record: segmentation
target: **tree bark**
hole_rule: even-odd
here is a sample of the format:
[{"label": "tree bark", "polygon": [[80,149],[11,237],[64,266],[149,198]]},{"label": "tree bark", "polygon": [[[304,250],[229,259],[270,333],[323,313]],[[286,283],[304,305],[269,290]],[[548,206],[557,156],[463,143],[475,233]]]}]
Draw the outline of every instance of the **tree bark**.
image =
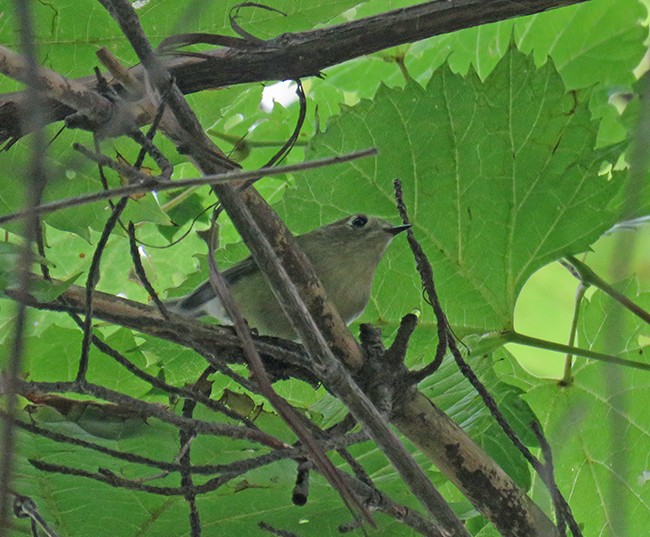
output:
[{"label": "tree bark", "polygon": [[559,535],[558,529],[541,510],[486,453],[473,442],[462,429],[422,394],[417,392],[414,397],[410,398],[394,411],[393,424],[431,460],[441,472],[461,490],[478,510],[493,523],[502,535],[514,537],[554,537]]}]

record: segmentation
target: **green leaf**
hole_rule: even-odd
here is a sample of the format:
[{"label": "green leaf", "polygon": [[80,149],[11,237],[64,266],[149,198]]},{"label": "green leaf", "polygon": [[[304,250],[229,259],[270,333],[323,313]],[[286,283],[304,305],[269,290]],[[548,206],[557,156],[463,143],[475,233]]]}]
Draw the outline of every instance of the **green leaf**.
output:
[{"label": "green leaf", "polygon": [[634,80],[633,72],[647,50],[642,41],[647,37],[648,29],[637,22],[647,17],[647,9],[637,0],[620,0],[616,2],[597,0],[586,4],[571,6],[561,10],[555,10],[518,21],[514,27],[518,45],[523,52],[534,51],[537,62],[546,61],[546,55],[551,57],[569,89],[585,88],[597,84],[631,84]]},{"label": "green leaf", "polygon": [[[588,108],[589,92],[566,94],[561,79],[550,63],[537,70],[530,59],[512,49],[483,84],[472,72],[465,79],[444,68],[435,74],[425,90],[414,83],[403,89],[381,89],[373,102],[363,101],[333,120],[324,134],[315,137],[307,156],[313,158],[376,146],[379,157],[304,174],[285,195],[282,208],[289,225],[300,231],[360,210],[390,218],[393,213],[392,178],[401,177],[415,232],[433,264],[445,312],[460,334],[506,329],[512,326],[515,300],[526,279],[540,267],[568,253],[582,251],[615,221],[615,215],[604,210],[622,181],[599,174],[603,164],[617,160],[621,147],[594,150],[598,125],[592,122]],[[397,237],[375,279],[374,300],[363,319],[394,321],[414,307],[429,311],[420,298],[419,282],[406,257],[404,241]]]},{"label": "green leaf", "polygon": [[[644,532],[650,520],[650,492],[644,478],[647,467],[646,451],[640,447],[650,443],[650,417],[645,409],[650,380],[647,374],[631,369],[578,358],[573,369],[573,384],[563,388],[555,382],[533,380],[520,371],[514,371],[514,375],[528,384],[526,399],[539,417],[553,452],[556,479],[579,523],[584,524],[584,534],[633,535]],[[609,352],[624,358],[642,360],[649,354],[650,328],[637,318],[598,290],[583,308],[578,341],[584,347],[601,352]],[[650,294],[646,293],[633,298],[643,307],[650,308]],[[635,287],[629,285],[619,290],[633,296]],[[548,494],[540,491],[536,500],[542,499]]]},{"label": "green leaf", "polygon": [[[0,242],[0,288],[2,290],[14,287],[18,284],[17,277],[17,268],[20,264],[22,256],[24,253],[25,247],[15,243],[5,242]],[[33,252],[31,254],[33,262],[48,266],[52,266],[52,262]]]},{"label": "green leaf", "polygon": [[82,274],[78,273],[63,281],[53,283],[42,280],[34,281],[30,286],[29,293],[40,302],[49,302],[53,301],[67,290]]}]

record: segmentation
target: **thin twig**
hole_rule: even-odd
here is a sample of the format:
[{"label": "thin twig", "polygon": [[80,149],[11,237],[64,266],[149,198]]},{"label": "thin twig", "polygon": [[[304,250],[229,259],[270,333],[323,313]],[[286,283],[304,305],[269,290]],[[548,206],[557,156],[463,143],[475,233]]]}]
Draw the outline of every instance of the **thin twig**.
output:
[{"label": "thin twig", "polygon": [[[445,315],[441,309],[441,315],[436,313],[440,331],[440,323],[444,331],[444,337],[461,373],[470,383],[480,397],[492,416],[515,447],[524,457],[540,477],[556,500],[558,506],[562,505],[562,516],[572,527],[577,525],[571,514],[566,501],[561,494],[554,480],[553,475],[549,476],[548,469],[532,453],[522,441],[501,412],[496,401],[469,365],[463,358],[451,328]],[[431,267],[422,248],[413,235],[413,240],[408,240],[419,265],[422,257],[427,261],[421,265]],[[436,308],[436,304],[440,307],[438,298],[433,285],[432,276],[423,271],[424,275],[423,279],[431,279],[426,287],[428,293],[434,293],[429,295],[432,307]],[[404,219],[406,212],[406,208],[403,202],[401,187],[401,181],[395,180],[395,194]],[[536,423],[533,430],[539,430],[541,435],[541,428],[535,429]],[[550,446],[548,452],[550,458]]]},{"label": "thin twig", "polygon": [[128,231],[131,257],[134,265],[135,271],[139,280],[145,288],[151,298],[158,308],[161,314],[165,319],[169,319],[169,313],[166,306],[160,299],[157,293],[150,282],[143,267],[135,233],[135,225],[131,221],[128,227]]},{"label": "thin twig", "polygon": [[[69,198],[39,205],[30,210],[23,210],[0,217],[0,224],[6,223],[27,217],[31,214],[41,215],[72,207],[108,199],[144,193],[154,192],[197,186],[233,183],[261,178],[265,176],[271,176],[328,166],[376,155],[377,149],[371,148],[339,156],[323,158],[297,164],[286,165],[249,171],[232,171],[216,174],[210,174],[200,178],[186,179],[160,183],[153,180],[151,176],[142,175],[147,179],[147,183],[127,185],[122,187]],[[114,162],[106,157],[94,155],[96,159],[106,165]]]},{"label": "thin twig", "polygon": [[277,537],[300,537],[296,533],[285,530],[278,529],[263,521],[259,521],[258,525],[260,529],[269,533]]},{"label": "thin twig", "polygon": [[545,473],[541,476],[550,491],[556,513],[558,526],[561,535],[565,535],[564,524],[568,525],[574,537],[582,537],[582,532],[579,525],[576,521],[570,506],[560,491],[555,478],[552,450],[547,440],[539,423],[533,421],[530,425],[533,432],[537,438],[544,458],[544,463]]},{"label": "thin twig", "polygon": [[140,491],[165,496],[183,496],[189,493],[192,493],[197,495],[212,492],[234,478],[234,475],[219,476],[211,479],[200,485],[195,485],[191,487],[165,487],[148,485],[138,480],[134,480],[123,478],[110,471],[104,469],[97,472],[91,472],[77,468],[55,464],[48,463],[44,461],[29,458],[29,462],[37,469],[48,472],[87,478],[105,483],[113,487]]},{"label": "thin twig", "polygon": [[[129,182],[129,186],[135,186],[135,185],[152,187],[160,183],[165,184],[165,177],[162,175],[158,176],[154,176],[144,172],[134,165],[130,165],[123,160],[113,159],[105,155],[100,152],[99,139],[95,136],[95,152],[91,151],[81,144],[75,143],[72,145],[73,149],[81,154],[88,159],[98,164],[100,170],[103,166],[112,169]],[[109,189],[106,179],[102,177],[103,194],[107,194],[121,189],[118,188],[113,190]],[[82,198],[81,196],[60,201],[69,201]],[[141,134],[140,141],[145,136]],[[111,195],[108,199],[115,197]]]},{"label": "thin twig", "polygon": [[[157,460],[134,453],[117,450],[99,444],[46,429],[37,425],[14,419],[15,425],[19,428],[31,433],[56,442],[69,444],[101,453],[110,457],[132,463],[139,464],[169,472],[178,472],[182,469],[178,462],[170,462]],[[284,447],[259,456],[236,461],[226,464],[216,464],[192,465],[192,473],[203,475],[240,475],[251,470],[285,459],[299,459],[304,458],[306,451],[303,447]],[[337,449],[365,441],[366,437],[362,434],[355,434],[324,441],[324,446],[328,449]],[[9,418],[8,414],[0,409],[0,417]]]},{"label": "thin twig", "polygon": [[287,155],[298,139],[306,118],[307,106],[306,98],[303,86],[300,79],[295,79],[294,81],[296,85],[296,94],[299,100],[299,112],[296,124],[291,135],[278,151],[263,167],[270,167],[275,165],[282,161]]},{"label": "thin twig", "polygon": [[[179,460],[181,468],[180,472],[181,486],[188,491],[184,496],[189,509],[189,521],[191,537],[199,537],[201,533],[200,515],[196,501],[197,494],[194,490],[194,484],[192,475],[191,460],[191,442],[196,436],[196,432],[183,429],[179,429],[179,438],[181,453]],[[183,403],[182,413],[183,417],[189,420],[193,419],[193,413],[197,403],[191,399],[185,399]],[[198,391],[199,387],[195,384],[194,388]],[[207,384],[206,382],[201,384]]]},{"label": "thin twig", "polygon": [[[412,226],[407,231],[407,238],[415,259],[423,288],[433,309],[437,323],[438,342],[434,358],[431,363],[420,370],[411,373],[412,382],[417,383],[429,376],[440,367],[448,345],[446,328],[448,324],[443,310],[438,299],[433,276],[433,269],[417,239],[416,241]],[[393,182],[395,196],[398,210],[404,224],[411,224],[409,219],[403,197],[403,192],[401,180],[396,178]]]},{"label": "thin twig", "polygon": [[129,197],[123,197],[115,206],[110,216],[105,225],[94,252],[88,274],[86,285],[86,306],[81,353],[76,378],[77,383],[85,381],[89,363],[89,353],[91,344],[92,330],[93,306],[93,295],[100,276],[100,264],[103,253],[109,238],[129,200]]},{"label": "thin twig", "polygon": [[236,426],[193,419],[189,420],[170,412],[158,405],[145,402],[122,393],[94,384],[87,382],[82,385],[74,382],[30,382],[19,379],[18,388],[21,393],[43,392],[88,394],[130,409],[143,416],[150,416],[178,427],[196,431],[203,434],[245,439],[259,443],[275,449],[287,447],[285,443],[262,431],[249,428]]},{"label": "thin twig", "polygon": [[142,136],[140,131],[136,128],[132,133],[137,141],[142,145],[141,150],[134,165],[135,168],[139,169],[143,162],[146,154],[148,154],[153,158],[157,165],[161,170],[161,175],[164,180],[169,180],[173,172],[173,167],[169,161],[153,143],[153,139],[163,119],[166,108],[166,100],[167,94],[162,94],[160,103],[157,108],[156,113],[146,135]]},{"label": "thin twig", "polygon": [[[131,374],[170,395],[192,399],[204,405],[208,408],[214,411],[219,412],[232,419],[240,421],[246,426],[256,430],[260,430],[257,426],[246,418],[229,409],[224,404],[219,401],[211,399],[203,394],[186,388],[181,388],[168,384],[156,376],[147,373],[136,366],[123,355],[93,334],[92,337],[92,342],[100,351],[114,359],[117,363],[129,371]],[[83,329],[83,322],[76,314],[71,313],[73,320]]]}]

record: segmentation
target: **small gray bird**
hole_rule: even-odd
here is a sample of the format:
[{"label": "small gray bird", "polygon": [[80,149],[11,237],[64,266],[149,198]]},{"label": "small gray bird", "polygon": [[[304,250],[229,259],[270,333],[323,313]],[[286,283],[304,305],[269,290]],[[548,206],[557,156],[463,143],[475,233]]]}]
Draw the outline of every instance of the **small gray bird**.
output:
[{"label": "small gray bird", "polygon": [[[296,241],[310,260],[327,293],[328,298],[334,305],[347,325],[361,315],[369,300],[375,270],[386,249],[395,235],[411,227],[407,225],[394,226],[380,218],[363,214],[357,214],[321,227],[296,237]],[[296,340],[296,334],[263,275],[252,258],[248,257],[222,273],[244,317],[260,334]],[[170,310],[185,316],[196,317],[207,315],[217,318],[222,324],[232,324],[220,301],[208,280],[186,296],[166,302]]]}]

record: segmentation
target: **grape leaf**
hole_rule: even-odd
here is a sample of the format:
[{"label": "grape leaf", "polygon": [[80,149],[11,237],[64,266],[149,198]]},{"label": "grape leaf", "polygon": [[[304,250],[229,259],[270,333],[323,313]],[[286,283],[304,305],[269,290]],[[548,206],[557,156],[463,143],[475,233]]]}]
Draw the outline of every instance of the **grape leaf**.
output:
[{"label": "grape leaf", "polygon": [[[442,67],[424,89],[412,82],[403,89],[382,88],[373,101],[363,101],[332,120],[325,132],[315,137],[307,155],[312,158],[376,146],[379,157],[303,174],[285,195],[281,208],[290,226],[307,229],[354,212],[366,212],[393,219],[392,178],[401,177],[415,232],[433,265],[443,306],[452,324],[462,333],[503,330],[512,326],[515,300],[526,279],[540,267],[568,253],[583,251],[615,222],[615,214],[605,208],[622,183],[618,175],[599,174],[603,164],[614,162],[622,150],[619,146],[594,150],[598,125],[592,121],[588,108],[589,92],[565,92],[563,83],[550,62],[537,70],[530,58],[512,49],[484,83],[472,72],[465,79]],[[425,309],[420,296],[419,281],[406,257],[404,240],[396,238],[375,280],[374,300],[363,319],[369,321],[395,321],[414,307]]]}]

